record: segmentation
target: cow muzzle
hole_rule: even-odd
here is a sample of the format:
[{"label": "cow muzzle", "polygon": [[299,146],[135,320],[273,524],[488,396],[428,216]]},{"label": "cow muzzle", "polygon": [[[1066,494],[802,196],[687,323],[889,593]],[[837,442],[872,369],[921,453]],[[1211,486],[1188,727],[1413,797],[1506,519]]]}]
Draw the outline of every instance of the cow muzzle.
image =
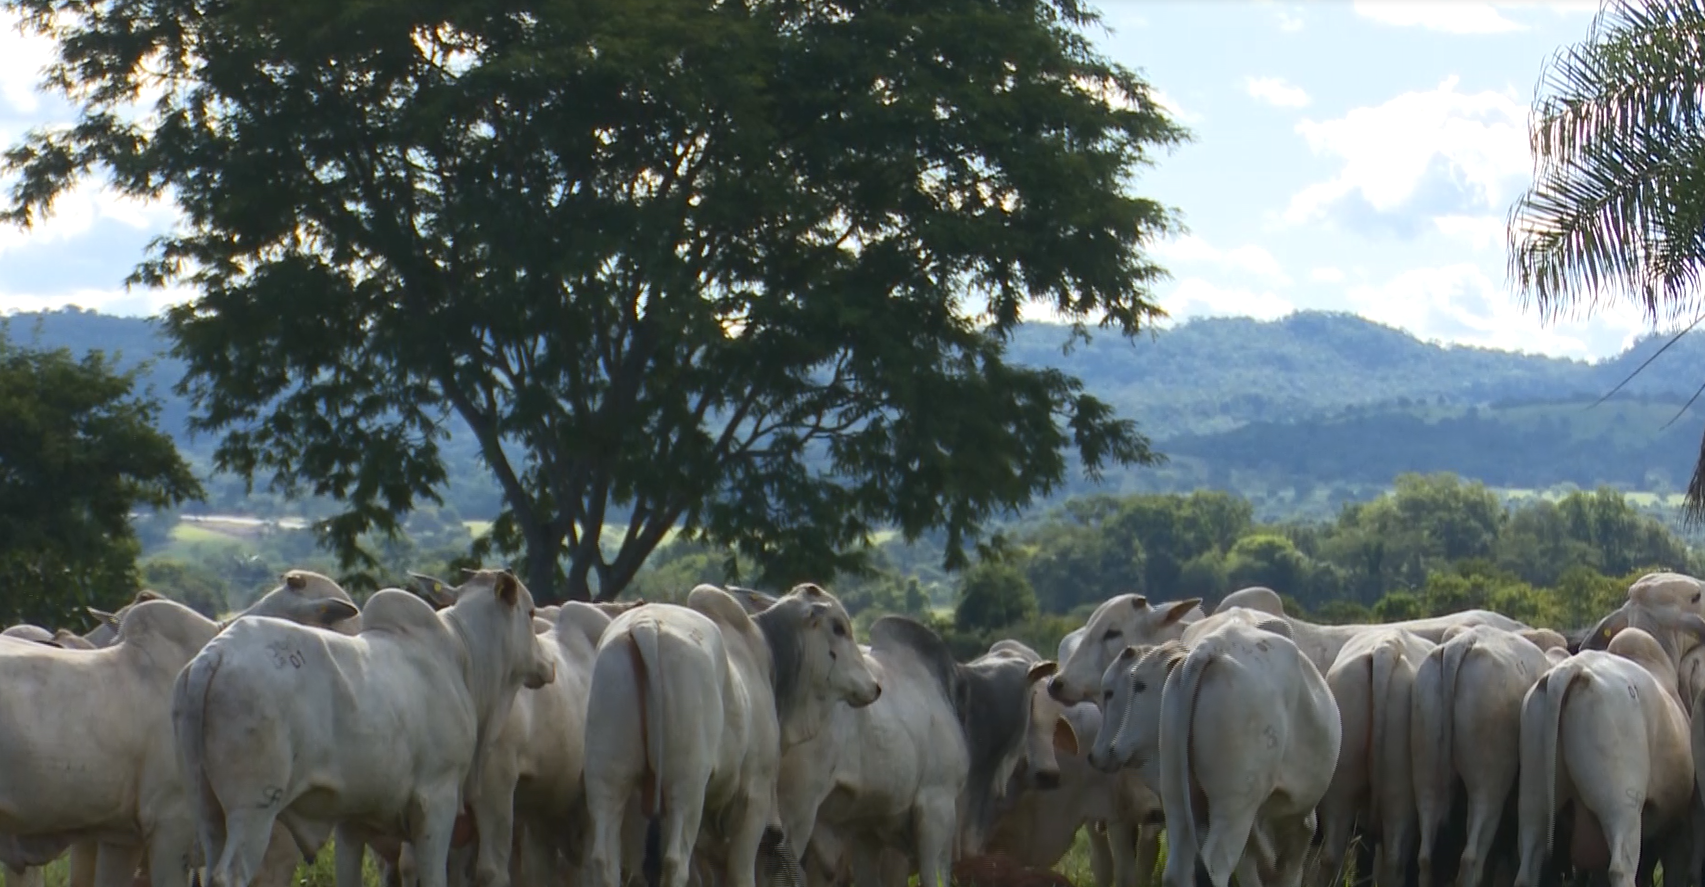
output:
[{"label": "cow muzzle", "polygon": [[1048,694],[1057,701],[1069,703],[1071,701],[1066,698],[1065,687],[1061,676],[1057,675],[1050,679],[1047,686]]},{"label": "cow muzzle", "polygon": [[555,662],[550,662],[547,667],[535,670],[525,677],[523,683],[527,689],[538,689],[553,682],[555,677]]},{"label": "cow muzzle", "polygon": [[880,683],[873,681],[870,690],[867,692],[858,694],[849,704],[855,708],[861,708],[874,703],[882,696],[882,687]]}]

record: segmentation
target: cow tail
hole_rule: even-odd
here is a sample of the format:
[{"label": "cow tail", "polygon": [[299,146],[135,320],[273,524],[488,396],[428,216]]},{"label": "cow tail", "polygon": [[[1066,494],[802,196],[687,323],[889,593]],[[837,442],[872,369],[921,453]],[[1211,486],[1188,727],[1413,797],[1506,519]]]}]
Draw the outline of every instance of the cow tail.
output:
[{"label": "cow tail", "polygon": [[218,644],[211,644],[200,654],[193,658],[174,683],[172,713],[181,767],[189,782],[189,798],[195,819],[205,868],[211,873],[224,850],[224,811],[208,777],[206,766],[206,712],[212,681],[222,663],[222,654]]},{"label": "cow tail", "polygon": [[1473,641],[1441,646],[1440,678],[1438,682],[1439,696],[1435,710],[1438,714],[1437,732],[1434,737],[1434,747],[1437,751],[1432,779],[1440,792],[1439,796],[1448,807],[1454,782],[1454,710],[1458,677],[1462,664],[1474,647]]},{"label": "cow tail", "polygon": [[1388,763],[1394,764],[1395,751],[1391,746],[1391,719],[1397,714],[1390,698],[1391,679],[1401,657],[1401,650],[1394,641],[1378,644],[1370,657],[1370,685],[1371,705],[1368,711],[1371,721],[1370,738],[1372,747],[1366,759],[1370,767],[1371,805],[1375,822],[1384,825],[1386,815],[1395,815],[1398,811],[1384,809],[1384,795],[1388,788],[1383,778]]},{"label": "cow tail", "polygon": [[1538,800],[1544,805],[1540,813],[1545,840],[1544,847],[1548,854],[1554,846],[1556,779],[1556,770],[1560,741],[1560,726],[1562,710],[1570,687],[1581,675],[1578,664],[1566,661],[1544,677],[1533,690],[1539,709],[1536,713],[1538,721],[1535,778],[1540,780]]},{"label": "cow tail", "polygon": [[641,803],[647,819],[642,872],[647,887],[659,887],[662,879],[662,829],[664,776],[663,719],[663,670],[660,666],[659,641],[659,626],[654,620],[638,620],[632,626],[629,636],[638,669],[637,684],[641,695],[640,716],[641,741],[644,748],[645,762],[641,791]]},{"label": "cow tail", "polygon": [[1189,750],[1197,696],[1204,671],[1218,654],[1217,646],[1209,639],[1190,651],[1168,679],[1163,694],[1160,737],[1161,791],[1164,807],[1168,812],[1166,825],[1169,841],[1168,858],[1186,861],[1191,868],[1182,877],[1193,880],[1199,847],[1191,798]]},{"label": "cow tail", "polygon": [[[1705,802],[1705,686],[1695,693],[1691,701],[1693,715],[1690,719],[1690,742],[1695,762],[1695,781],[1698,792],[1697,798]],[[1705,847],[1698,847],[1695,856],[1705,851]],[[1698,870],[1700,866],[1695,863],[1694,870]]]}]

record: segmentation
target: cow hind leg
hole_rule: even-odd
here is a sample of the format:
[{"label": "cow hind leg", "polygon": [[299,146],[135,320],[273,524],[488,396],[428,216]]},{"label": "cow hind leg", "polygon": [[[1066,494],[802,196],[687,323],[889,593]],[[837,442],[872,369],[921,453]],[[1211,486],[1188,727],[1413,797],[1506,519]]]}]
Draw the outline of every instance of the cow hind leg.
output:
[{"label": "cow hind leg", "polygon": [[1235,869],[1240,876],[1240,887],[1246,883],[1251,887],[1257,887],[1258,881],[1243,881],[1240,864],[1247,856],[1251,862],[1248,872],[1255,875],[1254,854],[1245,852],[1250,846],[1257,809],[1252,804],[1244,809],[1215,809],[1210,801],[1209,822],[1205,839],[1201,843],[1200,858],[1215,887],[1227,887]]},{"label": "cow hind leg", "polygon": [[917,842],[919,887],[950,887],[951,869],[954,837],[957,829],[957,801],[953,798],[932,798],[919,802],[913,812]]},{"label": "cow hind leg", "polygon": [[453,784],[445,788],[437,788],[419,793],[414,799],[409,840],[399,855],[399,867],[405,866],[412,855],[413,876],[421,887],[448,887],[449,860],[456,820],[461,807],[459,787]]},{"label": "cow hind leg", "polygon": [[1282,817],[1274,820],[1271,828],[1276,860],[1276,870],[1274,880],[1276,887],[1301,887],[1314,834],[1316,830],[1308,815]]},{"label": "cow hind leg", "polygon": [[[228,809],[224,818],[225,836],[220,856],[210,868],[208,875],[209,887],[251,887],[262,867],[271,836],[275,816],[273,809],[249,806]],[[103,845],[101,863],[105,864],[106,849]]]},{"label": "cow hind leg", "polygon": [[[691,871],[692,858],[702,819],[704,800],[703,787],[688,787],[685,791],[666,795],[660,826],[661,860],[660,887],[686,887]],[[746,884],[751,884],[754,872],[755,851],[746,861]],[[652,852],[648,845],[647,856]]]},{"label": "cow hind leg", "polygon": [[[734,826],[728,840],[725,878],[727,887],[755,887],[755,872],[766,829],[767,808],[757,798],[748,796],[740,799],[734,804]],[[779,863],[775,850],[771,850],[769,862]],[[779,848],[781,841],[776,840],[774,846]]]}]

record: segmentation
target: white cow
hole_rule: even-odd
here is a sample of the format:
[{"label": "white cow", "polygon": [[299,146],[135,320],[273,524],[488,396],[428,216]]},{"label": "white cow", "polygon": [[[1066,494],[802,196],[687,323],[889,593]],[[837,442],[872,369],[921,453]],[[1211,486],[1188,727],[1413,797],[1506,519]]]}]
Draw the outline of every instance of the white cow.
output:
[{"label": "white cow", "polygon": [[[1086,702],[1067,705],[1052,697],[1047,682],[1058,670],[1057,661],[1044,661],[1031,668],[1031,723],[1025,752],[1032,784],[1016,786],[1020,790],[1001,817],[990,851],[1002,851],[1029,866],[1051,868],[1069,848],[1079,827],[1085,825],[1092,872],[1097,887],[1146,887],[1159,857],[1160,800],[1134,769],[1120,769],[1109,779],[1088,764],[1088,747],[1099,732],[1102,715],[1097,703]],[[1068,659],[1085,633],[1081,628],[1067,634],[1058,645],[1058,662]],[[1044,791],[1051,771],[1059,791]]]},{"label": "white cow", "polygon": [[1471,609],[1436,617],[1377,624],[1324,625],[1312,623],[1283,614],[1282,601],[1274,591],[1262,587],[1254,587],[1232,592],[1216,609],[1216,615],[1235,607],[1242,607],[1282,617],[1291,625],[1291,635],[1296,643],[1324,674],[1329,670],[1343,646],[1352,639],[1365,632],[1378,629],[1400,629],[1434,644],[1439,643],[1445,633],[1455,628],[1482,625],[1513,631],[1528,629],[1525,624],[1496,612],[1480,609]]},{"label": "white cow", "polygon": [[9,764],[0,771],[0,859],[14,871],[47,864],[80,839],[102,843],[97,881],[103,887],[127,886],[139,863],[144,835],[150,852],[152,881],[160,887],[182,887],[186,882],[185,864],[193,845],[193,824],[174,761],[169,722],[169,689],[177,671],[217,632],[216,623],[175,602],[154,600],[128,610],[114,644],[98,651],[68,650],[27,642],[0,643],[0,724],[0,753]]},{"label": "white cow", "polygon": [[[1447,634],[1445,642],[1430,652],[1417,669],[1412,697],[1410,730],[1411,772],[1420,836],[1417,859],[1420,884],[1432,884],[1432,859],[1438,832],[1450,812],[1455,783],[1460,779],[1466,795],[1466,836],[1457,877],[1458,887],[1479,887],[1495,834],[1516,781],[1520,759],[1519,742],[1522,700],[1528,691],[1552,663],[1545,652],[1530,639],[1528,632],[1513,633],[1485,626],[1475,626]],[[1532,635],[1543,642],[1562,641],[1561,636]]]},{"label": "white cow", "polygon": [[1057,699],[1068,704],[1097,701],[1101,678],[1107,667],[1125,646],[1147,646],[1178,638],[1189,623],[1204,618],[1200,598],[1192,598],[1153,607],[1145,596],[1137,594],[1122,594],[1105,601],[1092,612],[1074,649],[1067,655],[1062,654],[1059,670],[1048,683],[1049,692]]},{"label": "white cow", "polygon": [[1405,864],[1414,855],[1417,833],[1410,753],[1411,703],[1416,668],[1436,645],[1397,627],[1363,631],[1344,643],[1325,676],[1340,714],[1341,744],[1331,785],[1319,805],[1319,823],[1323,838],[1318,859],[1319,882],[1324,887],[1341,879],[1341,865],[1358,822],[1383,845],[1376,881],[1383,885],[1400,885]]},{"label": "white cow", "polygon": [[[364,838],[402,836],[414,846],[422,887],[444,887],[453,826],[491,733],[501,723],[520,688],[546,686],[554,677],[553,662],[531,630],[532,597],[510,572],[481,570],[469,578],[455,606],[438,613],[409,592],[385,588],[368,599],[362,632],[351,638],[264,616],[239,619],[196,655],[174,685],[172,715],[183,765],[189,777],[212,887],[248,887],[261,865],[275,821],[282,821],[306,853],[316,852],[336,824]],[[339,854],[338,880],[359,882],[359,856]]]},{"label": "white cow", "polygon": [[913,860],[923,887],[947,884],[957,849],[968,855],[979,851],[994,817],[995,804],[1022,755],[1029,708],[1028,675],[1035,654],[1016,655],[1009,645],[961,666],[942,639],[927,627],[905,617],[885,616],[872,624],[867,659],[885,689],[881,699],[864,709],[836,711],[827,730],[792,747],[785,755],[779,793],[785,831],[791,840],[805,846],[820,830],[832,830],[849,850],[855,882],[861,887],[882,884],[883,850],[890,847]]},{"label": "white cow", "polygon": [[555,680],[548,686],[518,696],[506,719],[496,732],[480,767],[472,807],[478,830],[477,883],[482,887],[508,887],[512,877],[511,847],[519,841],[525,850],[516,861],[513,877],[517,883],[532,883],[517,866],[550,867],[560,851],[577,860],[582,847],[570,837],[584,833],[586,826],[583,784],[588,705],[593,666],[600,637],[612,619],[591,605],[571,602],[561,606],[551,630],[542,635],[547,651],[555,660]]},{"label": "white cow", "polygon": [[[1093,700],[1106,667],[1125,645],[1150,646],[1181,637],[1189,623],[1202,620],[1197,598],[1152,609],[1141,595],[1120,595],[1099,606],[1085,626],[1086,637],[1069,658],[1062,660],[1060,673],[1050,682],[1050,692],[1066,703]],[[1296,643],[1323,674],[1329,669],[1339,650],[1353,636],[1375,627],[1400,628],[1435,643],[1450,627],[1483,624],[1515,631],[1528,626],[1493,611],[1468,610],[1443,616],[1378,625],[1319,625],[1285,615],[1278,594],[1264,587],[1250,587],[1229,594],[1215,609],[1216,617],[1240,607],[1287,620]]]},{"label": "white cow", "polygon": [[[161,887],[185,882],[184,866],[194,847],[194,821],[178,775],[169,712],[170,688],[179,670],[221,626],[183,606],[144,591],[120,612],[118,629],[100,650],[59,649],[37,644],[7,644],[0,666],[7,676],[0,706],[53,711],[54,717],[0,713],[0,721],[29,727],[0,736],[0,755],[11,761],[54,760],[61,765],[37,770],[27,766],[8,767],[0,779],[0,843],[19,853],[0,853],[13,872],[44,864],[71,846],[71,885],[129,886],[139,864],[145,861],[149,879]],[[271,613],[319,624],[335,625],[358,619],[359,611],[338,584],[316,573],[290,570],[282,583],[243,614]],[[89,724],[106,724],[106,729],[90,731]],[[284,854],[293,872],[295,856]]]},{"label": "white cow", "polygon": [[757,855],[766,830],[779,825],[775,791],[781,755],[787,746],[818,733],[841,702],[868,706],[884,693],[852,638],[851,621],[835,597],[809,583],[794,590],[754,618],[729,593],[708,585],[691,590],[686,606],[651,604],[623,612],[602,635],[593,669],[586,733],[586,796],[592,822],[586,872],[593,887],[619,887],[623,823],[630,799],[637,794],[648,822],[644,867],[648,883],[683,887],[702,822],[727,849],[717,854],[726,861],[728,887],[753,887]]},{"label": "white cow", "polygon": [[[1091,757],[1098,766],[1134,765],[1161,790],[1169,848],[1163,881],[1169,887],[1190,887],[1198,854],[1216,887],[1226,887],[1235,868],[1240,886],[1259,887],[1263,871],[1274,870],[1280,887],[1298,886],[1314,828],[1314,810],[1331,782],[1342,738],[1339,715],[1323,675],[1283,632],[1282,621],[1270,632],[1241,621],[1230,621],[1186,647],[1177,640],[1140,651],[1131,647],[1103,674],[1103,686],[1114,692],[1105,709],[1119,721],[1105,720]],[[1207,834],[1198,845],[1196,792],[1206,800]]]},{"label": "white cow", "polygon": [[[1660,643],[1640,628],[1626,628],[1614,634],[1607,651],[1585,650],[1548,670],[1528,692],[1521,712],[1521,770],[1519,778],[1520,863],[1516,879],[1517,887],[1534,887],[1550,850],[1556,813],[1566,801],[1575,801],[1575,826],[1570,846],[1576,867],[1607,868],[1612,887],[1633,887],[1644,839],[1664,838],[1689,813],[1694,784],[1694,765],[1689,740],[1689,726],[1677,693],[1673,661]],[[1686,864],[1685,854],[1678,865],[1665,868],[1679,871]]]},{"label": "white cow", "polygon": [[1096,770],[1088,761],[1089,743],[1098,735],[1102,721],[1101,709],[1087,702],[1065,707],[1045,691],[1046,662],[1040,675],[1033,669],[1031,724],[1027,746],[1027,768],[1049,766],[1034,763],[1038,758],[1053,762],[1053,787],[1040,788],[1035,772],[1015,774],[984,851],[1005,854],[1025,866],[1046,869],[1055,867],[1071,848],[1080,829],[1088,825],[1091,868],[1097,887],[1106,887],[1120,877],[1137,884],[1146,886],[1157,862],[1158,841],[1139,843],[1140,854],[1133,867],[1130,840],[1123,841],[1123,861],[1111,851],[1108,834],[1095,830],[1094,823],[1133,823],[1157,833],[1162,820],[1160,801],[1134,769],[1121,769],[1110,776]]}]

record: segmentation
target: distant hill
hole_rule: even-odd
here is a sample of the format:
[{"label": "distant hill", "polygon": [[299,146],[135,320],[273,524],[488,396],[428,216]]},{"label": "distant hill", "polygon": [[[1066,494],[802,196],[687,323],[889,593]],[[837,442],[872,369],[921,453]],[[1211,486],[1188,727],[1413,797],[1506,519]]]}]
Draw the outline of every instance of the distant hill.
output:
[{"label": "distant hill", "polygon": [[[1105,331],[1063,353],[1065,330],[1051,325],[1027,325],[1016,334],[1009,350],[1019,362],[1063,368],[1140,425],[1170,458],[1166,467],[1110,473],[1100,488],[1116,491],[1154,491],[1217,487],[1249,495],[1266,517],[1322,513],[1388,485],[1400,471],[1450,471],[1500,487],[1530,489],[1611,484],[1630,490],[1666,494],[1683,487],[1699,446],[1702,417],[1694,410],[1666,428],[1705,378],[1705,332],[1686,336],[1604,405],[1588,408],[1668,340],[1651,336],[1616,357],[1599,363],[1424,342],[1405,332],[1345,313],[1301,312],[1273,322],[1234,317],[1195,320],[1131,340]],[[162,425],[192,457],[205,464],[214,441],[186,438],[187,403],[172,392],[184,366],[163,353],[166,345],[153,321],[72,310],[9,317],[13,341],[122,353],[121,366],[155,361],[142,378],[163,402]],[[490,517],[498,499],[464,433],[451,449],[462,461],[451,500],[466,518]],[[240,486],[222,485],[215,497],[242,499]],[[1060,495],[1089,490],[1078,477]]]}]

